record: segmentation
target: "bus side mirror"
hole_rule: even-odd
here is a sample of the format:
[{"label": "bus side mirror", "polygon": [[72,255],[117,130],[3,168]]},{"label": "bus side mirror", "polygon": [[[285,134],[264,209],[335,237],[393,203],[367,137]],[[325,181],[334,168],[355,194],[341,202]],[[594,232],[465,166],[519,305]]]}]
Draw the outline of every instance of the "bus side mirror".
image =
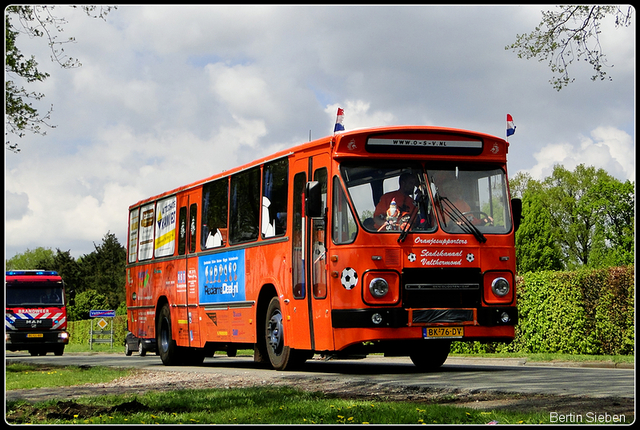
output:
[{"label": "bus side mirror", "polygon": [[517,198],[513,198],[511,201],[513,217],[514,232],[516,232],[520,226],[522,219],[523,219],[522,214],[522,203],[521,199]]},{"label": "bus side mirror", "polygon": [[305,197],[305,216],[313,218],[318,218],[324,216],[322,204],[322,197],[321,193],[322,189],[321,184],[317,181],[311,181],[306,184]]}]

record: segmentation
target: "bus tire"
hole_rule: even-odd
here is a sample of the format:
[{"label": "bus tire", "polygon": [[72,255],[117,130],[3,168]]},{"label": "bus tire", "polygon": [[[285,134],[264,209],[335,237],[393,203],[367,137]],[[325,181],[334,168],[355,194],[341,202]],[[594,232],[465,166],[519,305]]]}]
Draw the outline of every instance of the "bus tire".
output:
[{"label": "bus tire", "polygon": [[267,310],[265,324],[265,337],[269,361],[274,369],[279,370],[287,370],[302,364],[306,358],[293,349],[286,345],[283,320],[280,303],[277,297],[273,297],[270,302]]},{"label": "bus tire", "polygon": [[443,365],[447,358],[450,351],[451,341],[425,341],[412,347],[409,356],[414,365],[422,371],[432,371]]},{"label": "bus tire", "polygon": [[172,338],[171,320],[170,311],[168,304],[165,304],[161,309],[157,323],[156,332],[156,339],[158,352],[164,365],[171,366],[180,364],[178,354],[178,348],[175,341]]}]

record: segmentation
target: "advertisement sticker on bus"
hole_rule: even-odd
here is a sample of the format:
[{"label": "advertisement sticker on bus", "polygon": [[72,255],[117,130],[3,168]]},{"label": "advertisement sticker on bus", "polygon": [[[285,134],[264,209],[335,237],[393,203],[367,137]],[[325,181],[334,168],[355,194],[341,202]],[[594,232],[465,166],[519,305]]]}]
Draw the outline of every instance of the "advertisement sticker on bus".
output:
[{"label": "advertisement sticker on bus", "polygon": [[154,221],[154,203],[141,207],[140,228],[138,229],[139,241],[139,249],[138,260],[147,260],[153,257],[153,243]]},{"label": "advertisement sticker on bus", "polygon": [[155,256],[158,257],[173,255],[175,247],[176,214],[177,212],[176,197],[174,196],[167,199],[159,201],[157,207],[156,231],[155,250]]},{"label": "advertisement sticker on bus", "polygon": [[201,304],[245,301],[245,249],[203,256],[199,258],[199,270],[200,278],[199,294]]},{"label": "advertisement sticker on bus", "polygon": [[129,238],[129,255],[128,262],[133,264],[136,260],[137,254],[138,228],[139,220],[139,209],[136,208],[130,212],[129,231],[130,229]]}]

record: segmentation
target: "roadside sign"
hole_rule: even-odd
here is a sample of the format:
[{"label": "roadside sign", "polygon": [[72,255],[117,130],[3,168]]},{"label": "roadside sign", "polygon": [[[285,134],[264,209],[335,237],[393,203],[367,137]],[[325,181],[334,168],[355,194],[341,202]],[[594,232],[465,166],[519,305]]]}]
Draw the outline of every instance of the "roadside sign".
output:
[{"label": "roadside sign", "polygon": [[[93,343],[109,343],[113,349],[113,332],[114,330],[112,317],[115,317],[115,311],[111,310],[90,310],[90,318],[100,318],[96,324],[99,329],[94,329],[94,320],[92,320],[90,326],[89,341],[90,349],[93,349]],[[104,318],[110,318],[111,324]],[[110,329],[106,330],[110,324]],[[106,338],[102,336],[108,336]]]},{"label": "roadside sign", "polygon": [[111,317],[115,317],[115,310],[90,310],[90,317],[93,318]]}]

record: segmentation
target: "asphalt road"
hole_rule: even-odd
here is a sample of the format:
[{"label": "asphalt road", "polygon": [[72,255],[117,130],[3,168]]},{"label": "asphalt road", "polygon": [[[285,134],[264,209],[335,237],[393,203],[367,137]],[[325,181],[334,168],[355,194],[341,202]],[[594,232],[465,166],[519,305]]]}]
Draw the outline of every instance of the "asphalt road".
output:
[{"label": "asphalt road", "polygon": [[455,389],[488,392],[563,395],[602,398],[608,397],[635,398],[635,370],[630,368],[588,367],[575,367],[564,365],[544,365],[526,362],[522,359],[505,359],[449,358],[441,368],[431,373],[416,373],[416,369],[408,358],[399,357],[387,358],[372,355],[363,360],[309,360],[302,370],[282,372],[261,368],[253,363],[252,357],[241,357],[229,358],[222,356],[207,358],[201,366],[186,367],[165,367],[159,357],[153,354],[141,357],[136,354],[128,357],[123,354],[66,353],[62,356],[49,355],[32,357],[25,352],[6,352],[6,362],[21,361],[34,363],[58,365],[134,367],[155,371],[173,371],[210,372],[219,374],[243,376],[249,374],[272,378],[276,375],[285,378],[300,375],[336,378],[348,378],[356,382],[367,382],[393,386],[411,386],[419,388]]}]

